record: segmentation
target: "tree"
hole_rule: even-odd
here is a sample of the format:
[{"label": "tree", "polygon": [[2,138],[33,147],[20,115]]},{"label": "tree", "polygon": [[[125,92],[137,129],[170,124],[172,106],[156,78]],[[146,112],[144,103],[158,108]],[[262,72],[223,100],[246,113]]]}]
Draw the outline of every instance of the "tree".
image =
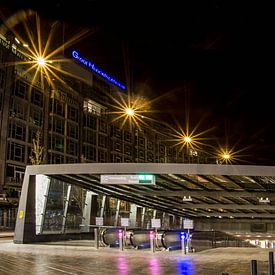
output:
[{"label": "tree", "polygon": [[30,158],[30,160],[33,165],[37,165],[41,164],[44,158],[44,148],[45,147],[41,146],[41,133],[39,129],[36,133],[35,139],[34,137],[33,139],[33,143],[32,152],[29,158]]}]

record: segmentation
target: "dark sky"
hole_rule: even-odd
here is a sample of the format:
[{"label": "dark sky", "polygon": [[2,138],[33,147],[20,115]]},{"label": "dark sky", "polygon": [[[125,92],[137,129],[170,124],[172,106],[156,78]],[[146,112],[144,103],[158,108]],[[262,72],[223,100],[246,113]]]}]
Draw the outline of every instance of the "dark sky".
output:
[{"label": "dark sky", "polygon": [[185,110],[189,110],[191,127],[202,119],[200,130],[215,127],[210,135],[218,137],[222,145],[227,140],[230,146],[236,144],[236,149],[251,146],[247,151],[249,163],[275,165],[275,151],[274,102],[273,98],[274,86],[274,50],[271,7],[248,3],[237,3],[242,1],[153,1],[150,5],[145,1],[91,1],[85,0],[72,3],[65,1],[49,1],[42,6],[36,2],[18,3],[12,1],[5,4],[14,10],[30,8],[38,11],[42,18],[62,20],[66,23],[65,36],[70,36],[72,25],[76,28],[88,27],[96,30],[94,34],[75,45],[76,49],[110,74],[124,83],[130,80],[130,89],[138,92],[142,89],[144,94],[152,98],[163,95],[153,108],[164,111],[159,116],[170,121],[175,117],[183,126],[185,122]]}]

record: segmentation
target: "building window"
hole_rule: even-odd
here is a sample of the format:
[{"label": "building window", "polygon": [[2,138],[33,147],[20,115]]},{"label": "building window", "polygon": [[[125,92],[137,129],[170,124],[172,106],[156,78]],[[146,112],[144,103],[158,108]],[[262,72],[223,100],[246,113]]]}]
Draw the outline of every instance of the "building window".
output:
[{"label": "building window", "polygon": [[49,136],[49,148],[53,150],[59,151],[60,152],[64,152],[64,139],[62,137],[54,136]]},{"label": "building window", "polygon": [[151,141],[147,141],[147,149],[149,150],[153,150],[153,142]]},{"label": "building window", "polygon": [[95,115],[100,116],[102,112],[102,106],[94,101],[90,100],[85,100],[83,103],[83,108],[84,112],[87,112]]},{"label": "building window", "polygon": [[52,98],[50,102],[50,111],[58,115],[63,117],[65,116],[64,103],[62,103],[58,100],[56,98]]},{"label": "building window", "polygon": [[106,162],[107,160],[107,152],[105,151],[99,150],[98,154],[99,152],[99,162]]},{"label": "building window", "polygon": [[162,144],[160,144],[159,147],[159,152],[160,154],[164,154],[165,152],[165,146]]},{"label": "building window", "polygon": [[4,88],[5,80],[5,71],[1,69],[0,72],[0,89],[3,89]]},{"label": "building window", "polygon": [[41,107],[43,107],[43,97],[42,93],[38,90],[36,89],[32,89],[31,102],[35,105]]},{"label": "building window", "polygon": [[68,105],[68,119],[72,120],[73,121],[78,122],[78,109],[77,109],[72,106]]},{"label": "building window", "polygon": [[84,126],[86,126],[95,130],[97,129],[97,118],[94,116],[88,115],[90,114],[85,114],[84,117]]},{"label": "building window", "polygon": [[84,157],[88,160],[96,161],[96,148],[92,146],[86,145],[84,145],[83,148]]},{"label": "building window", "polygon": [[84,141],[86,141],[86,142],[91,144],[96,145],[96,132],[92,130],[88,129],[85,129],[84,132]]},{"label": "building window", "polygon": [[73,141],[74,140],[67,139],[67,153],[73,155],[77,155],[77,142]]},{"label": "building window", "polygon": [[60,164],[64,163],[64,156],[62,155],[56,154],[52,154],[52,158],[53,162],[51,163]]},{"label": "building window", "polygon": [[132,154],[132,150],[131,146],[128,145],[124,145],[124,154],[125,154],[129,156],[133,155]]},{"label": "building window", "polygon": [[13,99],[12,104],[12,106],[10,112],[10,116],[13,117],[15,117],[24,120],[26,119],[26,112],[27,114],[26,104],[25,104],[20,100]]},{"label": "building window", "polygon": [[77,125],[70,123],[68,123],[68,136],[72,138],[78,139],[78,129]]},{"label": "building window", "polygon": [[138,154],[140,159],[144,159],[144,157],[145,155],[143,150],[139,150],[139,154]]},{"label": "building window", "polygon": [[53,126],[52,123],[52,119],[50,119],[49,124],[50,131],[56,132],[56,133],[64,135],[64,119],[56,118],[58,117],[53,117]]},{"label": "building window", "polygon": [[12,138],[17,139],[23,141],[25,141],[26,133],[26,129],[25,125],[18,123],[11,123],[9,126],[9,137]]},{"label": "building window", "polygon": [[23,99],[25,99],[27,94],[27,88],[26,84],[20,81],[17,81],[15,84],[14,95]]},{"label": "building window", "polygon": [[107,144],[107,137],[103,135],[100,135],[99,133],[99,146],[105,148],[106,148]]},{"label": "building window", "polygon": [[149,152],[147,152],[147,161],[149,162],[153,162],[153,153]]},{"label": "building window", "polygon": [[67,157],[67,163],[77,163],[78,161],[78,159],[77,158]]},{"label": "building window", "polygon": [[42,111],[33,107],[30,108],[30,113],[29,122],[35,125],[40,126],[42,125]]},{"label": "building window", "polygon": [[127,131],[124,131],[124,140],[128,142],[131,142],[131,133]]},{"label": "building window", "polygon": [[22,162],[26,161],[25,160],[25,146],[23,145],[12,142],[11,141],[8,145],[8,159],[11,160]]},{"label": "building window", "polygon": [[114,142],[114,150],[118,152],[121,152],[122,150],[122,144],[118,142]]},{"label": "building window", "polygon": [[99,127],[99,131],[103,133],[107,133],[107,125],[105,121],[100,120]]},{"label": "building window", "polygon": [[142,147],[146,146],[145,145],[145,139],[143,137],[139,137],[138,142],[139,142],[138,145]]}]

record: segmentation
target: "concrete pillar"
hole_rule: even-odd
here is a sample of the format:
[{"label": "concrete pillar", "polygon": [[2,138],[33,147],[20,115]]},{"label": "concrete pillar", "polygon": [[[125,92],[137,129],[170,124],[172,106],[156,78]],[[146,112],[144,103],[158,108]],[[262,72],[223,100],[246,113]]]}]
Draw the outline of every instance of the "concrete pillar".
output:
[{"label": "concrete pillar", "polygon": [[144,221],[146,208],[144,207],[142,208],[141,219],[141,226],[143,229],[144,225]]},{"label": "concrete pillar", "polygon": [[3,225],[6,229],[7,225],[7,209],[4,209],[4,211],[3,215],[4,213],[3,218]]},{"label": "concrete pillar", "polygon": [[71,190],[71,185],[68,185],[67,194],[65,204],[63,216],[62,227],[62,233],[66,232],[65,231],[66,220],[67,216],[69,201]]},{"label": "concrete pillar", "polygon": [[84,225],[81,229],[82,232],[89,232],[89,226],[91,223],[91,216],[92,204],[92,200],[93,192],[92,191],[88,191],[86,192],[85,203],[83,211],[82,225]]},{"label": "concrete pillar", "polygon": [[104,211],[106,200],[106,195],[103,195],[102,200],[100,212],[100,217],[103,217],[104,213]]},{"label": "concrete pillar", "polygon": [[114,226],[118,226],[119,211],[120,209],[120,199],[117,199],[117,204],[115,217]]},{"label": "concrete pillar", "polygon": [[133,203],[131,203],[130,206],[130,212],[129,219],[131,228],[132,227],[136,227],[137,221],[137,205]]}]

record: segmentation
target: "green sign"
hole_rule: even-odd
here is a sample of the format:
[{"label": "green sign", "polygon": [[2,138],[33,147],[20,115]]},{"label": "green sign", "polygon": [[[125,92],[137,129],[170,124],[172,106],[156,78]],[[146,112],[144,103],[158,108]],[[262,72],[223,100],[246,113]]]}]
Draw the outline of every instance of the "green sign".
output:
[{"label": "green sign", "polygon": [[155,185],[155,176],[150,174],[138,174],[132,175],[128,174],[124,175],[118,174],[109,174],[107,175],[101,175],[101,176],[100,180],[101,184],[126,184],[124,185],[132,184],[136,184]]}]

